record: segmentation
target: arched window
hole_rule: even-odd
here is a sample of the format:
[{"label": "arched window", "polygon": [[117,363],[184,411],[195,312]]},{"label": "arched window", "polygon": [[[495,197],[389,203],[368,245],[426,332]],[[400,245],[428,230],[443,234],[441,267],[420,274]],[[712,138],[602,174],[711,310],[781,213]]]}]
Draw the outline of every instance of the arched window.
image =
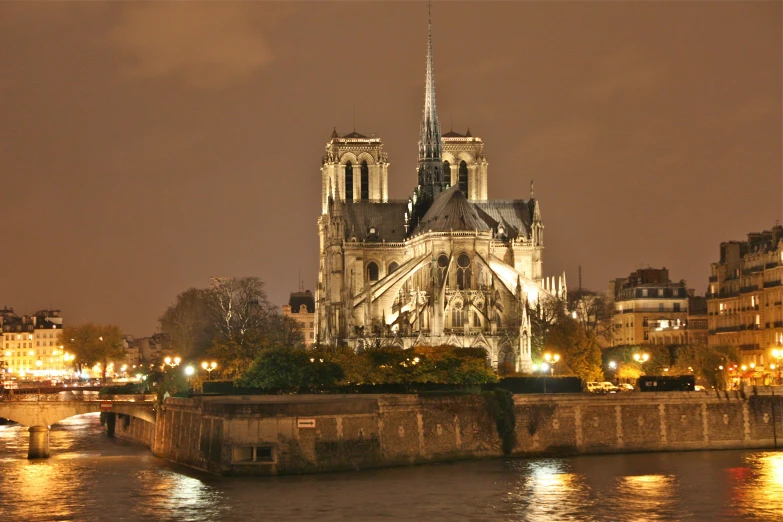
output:
[{"label": "arched window", "polygon": [[370,281],[378,281],[379,277],[379,272],[378,265],[374,262],[370,262],[367,266],[367,276]]},{"label": "arched window", "polygon": [[464,160],[460,162],[458,179],[459,189],[467,198],[468,192],[468,170],[466,162]]},{"label": "arched window", "polygon": [[459,328],[464,326],[463,306],[461,302],[457,301],[452,304],[452,328]]},{"label": "arched window", "polygon": [[345,166],[345,201],[353,201],[353,171],[352,164],[349,160]]},{"label": "arched window", "polygon": [[393,273],[399,266],[397,262],[391,262],[388,268],[388,273]]},{"label": "arched window", "polygon": [[369,171],[368,166],[366,161],[361,162],[361,200],[369,200]]},{"label": "arched window", "polygon": [[444,161],[443,164],[443,169],[444,181],[450,185],[451,185],[451,175],[450,164],[448,161]]},{"label": "arched window", "polygon": [[468,255],[463,252],[457,259],[457,286],[460,290],[465,289],[469,289],[471,286],[471,278],[470,259]]},{"label": "arched window", "polygon": [[448,266],[449,260],[445,254],[441,254],[438,258],[437,262],[440,279],[440,284],[443,285],[445,281],[446,275],[446,270]]}]

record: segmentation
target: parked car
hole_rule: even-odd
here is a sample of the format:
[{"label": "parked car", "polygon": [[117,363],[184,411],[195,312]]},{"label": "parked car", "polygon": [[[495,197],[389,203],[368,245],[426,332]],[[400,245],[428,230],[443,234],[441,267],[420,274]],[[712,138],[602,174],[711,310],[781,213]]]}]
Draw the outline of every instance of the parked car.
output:
[{"label": "parked car", "polygon": [[618,390],[618,391],[625,392],[631,392],[635,390],[634,386],[628,383],[622,383],[617,386]]},{"label": "parked car", "polygon": [[603,393],[604,389],[602,383],[596,382],[587,382],[586,385],[586,391],[592,393]]},{"label": "parked car", "polygon": [[619,391],[617,387],[613,384],[610,382],[605,381],[605,382],[598,383],[602,386],[604,392],[607,393],[616,393]]}]

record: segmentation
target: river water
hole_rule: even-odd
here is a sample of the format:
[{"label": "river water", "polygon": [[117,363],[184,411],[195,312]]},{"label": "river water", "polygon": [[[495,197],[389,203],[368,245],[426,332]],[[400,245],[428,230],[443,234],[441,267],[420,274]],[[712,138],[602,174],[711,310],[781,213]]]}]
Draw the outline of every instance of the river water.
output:
[{"label": "river water", "polygon": [[483,461],[279,478],[221,478],[193,471],[153,457],[145,448],[108,437],[102,432],[97,413],[72,418],[52,427],[50,439],[51,459],[38,461],[27,461],[28,430],[19,426],[0,426],[0,521],[97,520],[184,520],[205,521],[228,520],[443,520],[558,521],[750,520],[783,521],[783,452],[745,451],[689,452]]}]

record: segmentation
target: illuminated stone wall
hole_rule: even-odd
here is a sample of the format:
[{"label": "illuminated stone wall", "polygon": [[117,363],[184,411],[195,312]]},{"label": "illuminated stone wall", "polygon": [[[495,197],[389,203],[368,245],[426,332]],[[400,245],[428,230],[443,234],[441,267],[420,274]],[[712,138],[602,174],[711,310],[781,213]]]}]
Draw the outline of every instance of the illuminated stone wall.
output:
[{"label": "illuminated stone wall", "polygon": [[[270,396],[169,399],[159,412],[153,449],[155,455],[196,468],[225,475],[271,475],[367,468],[409,464],[498,457],[502,455],[501,442],[483,396],[420,397],[413,395],[353,395],[349,396]],[[783,397],[753,397],[747,401],[736,395],[711,395],[704,393],[636,393],[624,395],[515,395],[516,435],[513,456],[571,455],[620,452],[744,448],[772,448],[776,434],[783,444]],[[776,401],[777,433],[773,432],[772,404]]]},{"label": "illuminated stone wall", "polygon": [[118,438],[143,445],[152,448],[155,427],[153,423],[134,417],[118,414],[115,426],[114,436]]}]

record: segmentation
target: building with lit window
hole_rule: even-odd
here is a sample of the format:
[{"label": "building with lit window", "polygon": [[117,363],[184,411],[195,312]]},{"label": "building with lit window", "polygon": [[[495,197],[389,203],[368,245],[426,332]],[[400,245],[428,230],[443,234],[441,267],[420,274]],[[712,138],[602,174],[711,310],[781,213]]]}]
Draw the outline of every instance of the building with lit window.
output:
[{"label": "building with lit window", "polygon": [[707,296],[709,333],[708,342],[710,346],[729,345],[738,347],[742,352],[743,364],[761,369],[769,366],[770,350],[783,348],[783,228],[778,224],[769,230],[748,234],[748,241],[729,241],[720,244],[720,261],[712,263]]},{"label": "building with lit window", "polygon": [[301,330],[304,342],[306,347],[310,348],[315,341],[315,301],[312,291],[308,290],[292,293],[291,292],[288,304],[283,306],[283,316],[294,319],[299,325]]},{"label": "building with lit window", "polygon": [[63,350],[61,340],[63,321],[59,310],[42,310],[30,315],[17,316],[11,309],[0,310],[0,323],[2,330],[2,351],[7,367],[7,375],[23,379],[37,379],[63,376],[71,372],[68,356]]},{"label": "building with lit window", "polygon": [[626,278],[620,278],[610,281],[610,293],[614,294],[615,308],[613,319],[612,345],[616,346],[653,344],[656,339],[659,344],[684,344],[687,340],[685,329],[687,322],[689,293],[685,281],[673,282],[669,280],[669,271],[665,267],[661,269],[648,268],[635,271]]}]

